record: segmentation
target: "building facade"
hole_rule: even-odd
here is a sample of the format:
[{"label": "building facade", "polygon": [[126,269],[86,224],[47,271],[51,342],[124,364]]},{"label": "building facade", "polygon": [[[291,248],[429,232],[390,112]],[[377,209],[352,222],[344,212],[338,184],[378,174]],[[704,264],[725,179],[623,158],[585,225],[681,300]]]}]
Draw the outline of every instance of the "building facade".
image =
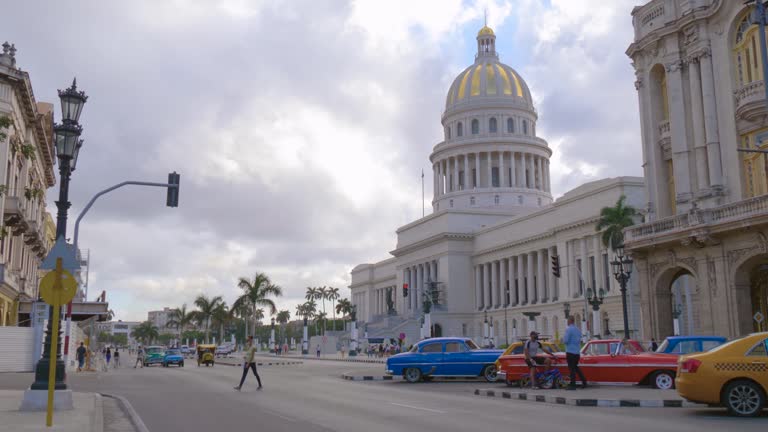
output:
[{"label": "building facade", "polygon": [[[500,62],[495,47],[495,34],[486,26],[477,35],[477,54],[474,63],[459,74],[449,89],[442,119],[444,138],[429,155],[433,168],[433,213],[397,229],[397,245],[390,258],[376,263],[357,265],[351,272],[351,299],[369,337],[397,337],[403,332],[410,343],[418,339],[426,298],[431,304],[431,335],[468,336],[484,342],[486,331],[491,333],[496,344],[509,342],[535,329],[548,336],[563,334],[566,307],[595,334],[615,334],[623,329],[620,293],[608,264],[613,254],[604,247],[595,228],[601,207],[613,206],[623,194],[630,205],[643,207],[644,189],[642,178],[626,177],[600,180],[577,187],[554,201],[550,189],[549,160],[552,152],[546,141],[536,135],[537,114],[527,84],[515,70]],[[637,291],[630,289],[632,337],[641,337]],[[585,303],[587,290],[606,291],[605,302],[596,314]],[[562,277],[555,277],[550,266],[552,256],[560,257]]]},{"label": "building facade", "polygon": [[0,325],[18,325],[18,302],[37,298],[38,282],[38,266],[52,245],[50,239],[46,237],[46,190],[55,184],[53,128],[53,105],[36,101],[28,73],[16,68],[15,47],[5,42],[0,55],[0,118],[6,119],[7,127],[0,127],[0,210],[3,216],[0,226]]},{"label": "building facade", "polygon": [[768,186],[766,155],[742,150],[768,149],[768,127],[764,78],[757,25],[751,24],[749,17],[752,8],[739,1],[709,0],[654,0],[632,10],[635,39],[627,51],[636,71],[645,169],[647,222],[625,230],[626,247],[635,258],[638,271],[645,332],[658,338],[673,334],[677,320],[680,333],[713,334],[735,337],[768,327],[754,318],[768,317]]},{"label": "building facade", "polygon": [[106,332],[112,335],[126,335],[126,339],[131,346],[136,345],[137,341],[132,337],[132,333],[135,327],[141,324],[140,322],[126,321],[119,320],[115,321],[100,322],[96,324],[97,332]]},{"label": "building facade", "polygon": [[173,309],[165,307],[161,310],[148,312],[148,319],[158,330],[162,334],[166,333],[171,334],[176,334],[176,330],[167,326],[169,320],[169,316]]}]

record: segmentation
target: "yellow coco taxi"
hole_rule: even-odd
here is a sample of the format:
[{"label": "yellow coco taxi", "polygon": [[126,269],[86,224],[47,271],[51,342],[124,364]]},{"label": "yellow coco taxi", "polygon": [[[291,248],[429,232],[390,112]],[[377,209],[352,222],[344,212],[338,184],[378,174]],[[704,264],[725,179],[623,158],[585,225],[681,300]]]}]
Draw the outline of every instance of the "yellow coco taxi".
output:
[{"label": "yellow coco taxi", "polygon": [[678,369],[675,382],[677,391],[683,398],[695,402],[726,407],[731,414],[739,416],[757,416],[766,405],[766,393],[768,389],[768,332],[753,334],[717,347],[707,352],[682,356],[678,362]]}]

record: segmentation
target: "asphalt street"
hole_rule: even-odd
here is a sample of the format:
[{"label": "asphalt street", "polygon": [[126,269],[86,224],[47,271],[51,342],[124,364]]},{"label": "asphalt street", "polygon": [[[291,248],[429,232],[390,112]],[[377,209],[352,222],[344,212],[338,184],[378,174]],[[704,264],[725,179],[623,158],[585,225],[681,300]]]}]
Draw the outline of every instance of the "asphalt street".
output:
[{"label": "asphalt street", "polygon": [[[340,379],[342,373],[380,373],[384,365],[353,364],[327,361],[306,361],[303,365],[262,367],[259,371],[265,388],[257,392],[255,378],[250,374],[241,393],[233,389],[240,377],[240,368],[231,366],[199,367],[189,360],[184,368],[155,367],[140,369],[126,368],[99,374],[70,374],[69,382],[73,390],[119,394],[127,398],[151,431],[207,432],[229,430],[287,431],[365,431],[369,432],[416,431],[485,431],[500,430],[591,431],[640,431],[669,432],[734,430],[745,431],[765,431],[768,426],[768,414],[752,420],[728,417],[723,410],[666,408],[603,408],[558,406],[532,402],[501,400],[475,396],[471,393],[482,382],[434,382],[414,385],[402,382],[353,382]],[[0,374],[0,388],[22,389],[32,381],[32,374]]]}]

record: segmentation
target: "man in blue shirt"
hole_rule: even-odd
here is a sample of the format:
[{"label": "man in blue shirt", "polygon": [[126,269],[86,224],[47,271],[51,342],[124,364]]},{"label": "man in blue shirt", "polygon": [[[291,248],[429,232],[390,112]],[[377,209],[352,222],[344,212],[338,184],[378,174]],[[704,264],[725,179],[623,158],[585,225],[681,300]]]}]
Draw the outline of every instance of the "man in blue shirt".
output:
[{"label": "man in blue shirt", "polygon": [[573,316],[568,317],[568,326],[565,332],[563,339],[566,349],[566,356],[570,374],[570,383],[567,390],[576,390],[576,374],[578,374],[582,382],[582,388],[586,388],[587,384],[586,379],[578,366],[578,363],[580,359],[580,350],[581,332],[575,324],[575,320]]}]

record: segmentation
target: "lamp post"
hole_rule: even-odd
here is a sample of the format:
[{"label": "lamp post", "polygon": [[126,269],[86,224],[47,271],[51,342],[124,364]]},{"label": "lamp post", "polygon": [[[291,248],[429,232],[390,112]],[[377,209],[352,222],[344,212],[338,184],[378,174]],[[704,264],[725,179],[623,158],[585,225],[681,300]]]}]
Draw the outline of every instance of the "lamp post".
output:
[{"label": "lamp post", "polygon": [[627,283],[631,277],[633,261],[632,259],[625,255],[624,246],[623,244],[616,247],[614,259],[611,263],[614,276],[620,284],[620,289],[622,297],[624,335],[625,339],[630,337],[629,328],[626,293],[627,289]]},{"label": "lamp post", "polygon": [[593,333],[595,337],[599,338],[601,333],[601,328],[599,312],[600,306],[604,303],[605,291],[601,288],[596,294],[590,287],[587,291],[587,299],[588,303],[592,306],[593,312]]},{"label": "lamp post", "polygon": [[679,319],[683,311],[682,305],[678,303],[674,305],[672,310],[674,335],[677,336],[680,334],[680,324]]},{"label": "lamp post", "polygon": [[[54,137],[57,157],[59,161],[60,185],[59,198],[56,202],[57,210],[56,240],[66,238],[67,213],[71,204],[68,199],[68,193],[70,176],[76,165],[78,155],[83,142],[80,138],[82,127],[78,122],[83,106],[88,98],[83,91],[77,91],[76,80],[73,80],[72,86],[64,90],[58,90],[62,111],[62,123],[54,125]],[[65,365],[61,357],[61,338],[58,338],[58,343],[56,349],[56,358],[51,360],[50,356],[52,331],[52,320],[49,319],[45,334],[44,346],[42,358],[38,361],[35,371],[35,380],[31,386],[31,390],[48,390],[48,375],[50,361],[56,361],[55,390],[67,390],[66,382]],[[53,316],[53,309],[49,306],[49,317]]]},{"label": "lamp post", "polygon": [[269,350],[275,352],[273,353],[277,354],[277,351],[275,347],[275,320],[274,316],[271,320],[270,339],[269,344],[270,342]]}]

